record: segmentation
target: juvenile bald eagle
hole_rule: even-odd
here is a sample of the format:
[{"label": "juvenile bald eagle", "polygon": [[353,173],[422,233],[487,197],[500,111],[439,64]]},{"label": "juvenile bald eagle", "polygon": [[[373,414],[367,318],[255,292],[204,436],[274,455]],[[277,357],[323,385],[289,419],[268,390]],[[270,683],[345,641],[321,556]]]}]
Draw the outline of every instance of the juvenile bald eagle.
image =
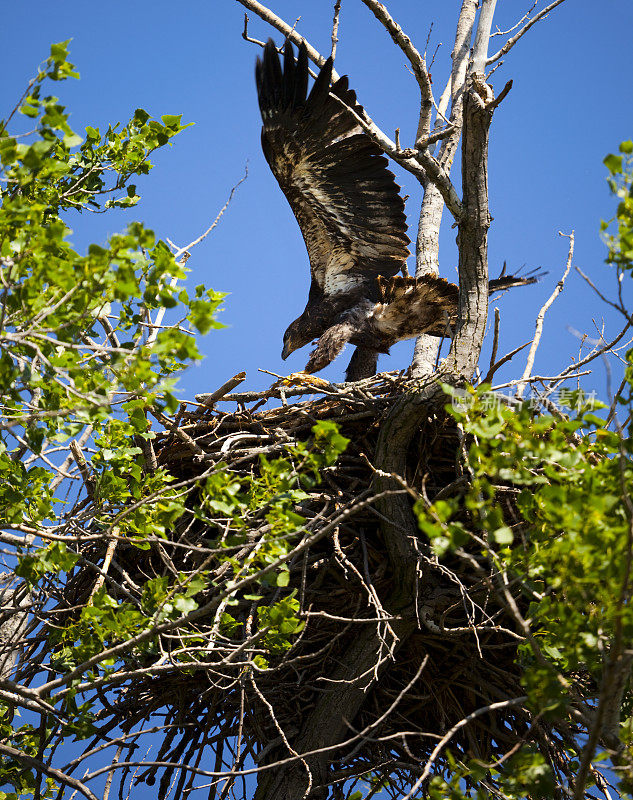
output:
[{"label": "juvenile bald eagle", "polygon": [[[399,275],[409,254],[404,204],[393,174],[387,168],[388,162],[377,145],[363,132],[350,108],[359,116],[364,112],[344,75],[331,86],[333,59],[327,59],[308,94],[308,54],[303,42],[296,61],[291,43],[285,41],[283,69],[273,40],[269,40],[256,64],[256,83],[263,124],[261,139],[264,154],[297,219],[309,254],[311,279],[308,301],[303,313],[291,323],[284,335],[282,359],[315,339],[319,339],[304,370],[310,374],[326,367],[348,342],[357,346],[346,372],[346,380],[355,380],[375,374],[379,353],[388,353],[393,343],[425,333],[437,336],[448,335],[457,320],[458,286],[430,274],[417,279]],[[532,282],[534,278],[508,276],[489,282],[490,292]]]}]

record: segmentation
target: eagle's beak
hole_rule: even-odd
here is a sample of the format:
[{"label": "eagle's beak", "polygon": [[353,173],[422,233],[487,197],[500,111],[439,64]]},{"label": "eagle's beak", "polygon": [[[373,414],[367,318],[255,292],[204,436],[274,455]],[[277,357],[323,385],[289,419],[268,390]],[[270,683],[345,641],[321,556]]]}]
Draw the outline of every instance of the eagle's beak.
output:
[{"label": "eagle's beak", "polygon": [[281,355],[282,360],[286,360],[291,353],[292,351],[289,340],[287,340],[284,344]]}]

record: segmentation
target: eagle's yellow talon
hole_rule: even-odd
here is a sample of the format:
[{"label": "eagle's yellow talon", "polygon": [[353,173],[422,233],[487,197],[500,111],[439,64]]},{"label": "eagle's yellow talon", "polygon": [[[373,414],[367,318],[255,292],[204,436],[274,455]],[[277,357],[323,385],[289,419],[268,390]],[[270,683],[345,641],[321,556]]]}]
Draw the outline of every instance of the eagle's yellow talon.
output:
[{"label": "eagle's yellow talon", "polygon": [[279,382],[281,386],[306,386],[318,388],[324,388],[330,386],[329,381],[315,376],[304,371],[302,371],[291,374]]}]

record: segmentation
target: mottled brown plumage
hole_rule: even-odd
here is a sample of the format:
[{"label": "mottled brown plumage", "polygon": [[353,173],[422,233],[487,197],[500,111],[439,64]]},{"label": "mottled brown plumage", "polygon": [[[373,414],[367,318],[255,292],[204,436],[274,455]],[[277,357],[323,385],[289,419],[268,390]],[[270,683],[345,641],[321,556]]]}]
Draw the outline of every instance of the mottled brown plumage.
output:
[{"label": "mottled brown plumage", "polygon": [[[347,381],[375,374],[378,353],[387,353],[395,342],[425,333],[437,336],[449,335],[457,317],[458,286],[432,275],[416,279],[399,277],[409,253],[404,204],[393,174],[387,168],[388,160],[359,126],[356,116],[364,114],[344,76],[331,85],[332,59],[327,59],[308,94],[308,59],[306,47],[302,43],[296,61],[291,43],[285,42],[283,69],[273,40],[269,40],[256,64],[256,83],[263,122],[262,147],[266,158],[299,223],[308,252],[311,274],[308,302],[302,314],[286,329],[282,358],[315,339],[319,340],[310,357],[305,371],[316,372],[329,364],[348,342],[357,346],[347,371]],[[534,281],[510,277],[490,283],[490,291]]]}]

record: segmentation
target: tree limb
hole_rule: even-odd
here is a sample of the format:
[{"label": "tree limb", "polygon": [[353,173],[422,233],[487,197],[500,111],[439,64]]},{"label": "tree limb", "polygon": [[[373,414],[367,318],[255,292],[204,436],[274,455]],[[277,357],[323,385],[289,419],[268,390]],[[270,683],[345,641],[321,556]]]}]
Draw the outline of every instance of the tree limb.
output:
[{"label": "tree limb", "polygon": [[[437,109],[436,128],[443,120],[450,99],[451,104],[450,135],[443,138],[437,158],[449,176],[462,131],[463,88],[467,69],[470,43],[477,7],[477,0],[463,0],[457,23],[452,58],[451,77],[442,95]],[[428,274],[439,274],[439,236],[444,207],[444,198],[435,184],[428,181],[424,185],[425,189],[419,217],[416,246],[416,278]],[[437,337],[422,335],[416,342],[412,364],[413,377],[421,378],[434,372],[440,345]]]},{"label": "tree limb", "polygon": [[[530,377],[533,367],[536,353],[541,339],[545,314],[551,306],[563,289],[565,281],[571,268],[574,250],[574,231],[568,236],[569,240],[569,245],[568,256],[565,270],[561,278],[550,296],[537,315],[535,335],[529,350],[525,368],[521,378],[522,382],[518,384],[516,394],[519,399],[523,396],[525,389],[525,381]],[[566,235],[559,232],[561,236]]]},{"label": "tree limb", "polygon": [[385,6],[375,0],[362,0],[363,2],[386,29],[394,42],[402,51],[408,59],[419,87],[421,95],[421,107],[417,138],[428,136],[433,105],[433,96],[431,83],[424,56],[418,52],[411,40],[390,15]]},{"label": "tree limb", "polygon": [[[305,44],[310,59],[320,67],[325,63],[326,59],[303,37],[294,30],[294,28],[265,6],[255,0],[236,0],[280,32],[297,46]],[[334,69],[332,75],[333,82],[338,80],[338,75]]]},{"label": "tree limb", "polygon": [[473,51],[472,64],[471,72],[475,73],[483,73],[486,65],[489,41],[495,10],[497,0],[482,0],[482,5],[477,26]]},{"label": "tree limb", "polygon": [[565,0],[555,0],[551,3],[534,17],[513,36],[506,43],[498,52],[486,59],[486,65],[489,65],[497,61],[509,52],[512,48],[529,29],[556,7],[561,4]]},{"label": "tree limb", "polygon": [[450,373],[462,379],[469,379],[477,363],[485,334],[488,302],[488,278],[487,235],[490,224],[490,216],[488,208],[488,136],[493,113],[491,93],[481,74],[474,73],[469,78],[464,103],[464,123],[462,147],[462,176],[464,216],[458,227],[459,271],[459,321],[447,361],[447,367]]}]

